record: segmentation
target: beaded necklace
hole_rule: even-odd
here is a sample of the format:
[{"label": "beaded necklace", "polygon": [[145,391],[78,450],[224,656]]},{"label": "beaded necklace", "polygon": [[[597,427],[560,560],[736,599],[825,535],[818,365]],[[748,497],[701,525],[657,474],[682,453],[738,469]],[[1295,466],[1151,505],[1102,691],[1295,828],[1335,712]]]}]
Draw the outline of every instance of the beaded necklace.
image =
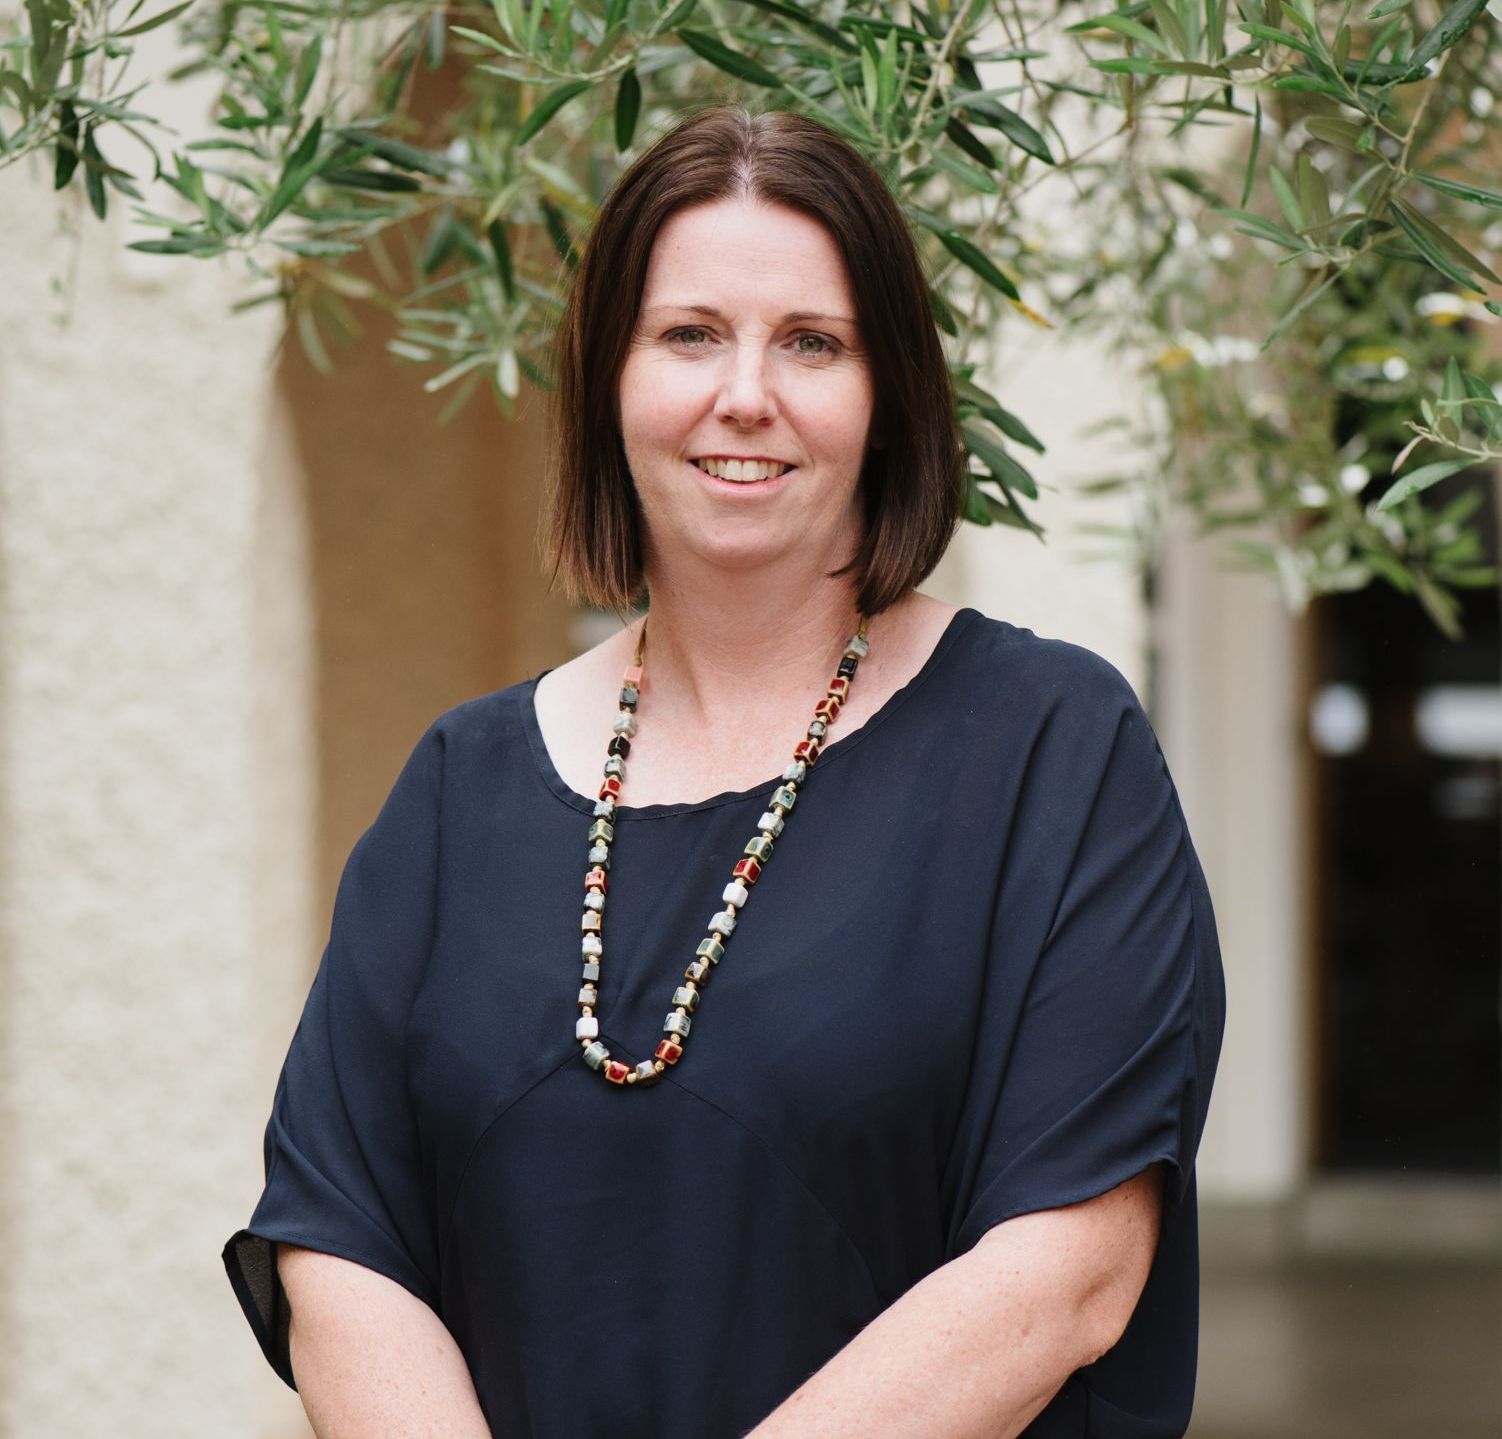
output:
[{"label": "beaded necklace", "polygon": [[701,992],[714,968],[720,963],[737,918],[771,853],[809,769],[816,761],[829,728],[846,699],[859,662],[868,652],[868,617],[863,615],[823,696],[815,705],[814,716],[757,825],[757,833],[746,845],[723,892],[724,909],[712,915],[682,984],[675,989],[654,1058],[631,1066],[611,1058],[608,1048],[599,1040],[598,985],[603,954],[602,931],[615,810],[621,793],[626,759],[638,727],[635,712],[642,687],[646,620],[642,623],[631,664],[624,673],[617,717],[591,826],[582,919],[583,982],[577,997],[582,1016],[576,1021],[576,1037],[583,1046],[583,1061],[616,1085],[651,1084],[681,1058]]}]

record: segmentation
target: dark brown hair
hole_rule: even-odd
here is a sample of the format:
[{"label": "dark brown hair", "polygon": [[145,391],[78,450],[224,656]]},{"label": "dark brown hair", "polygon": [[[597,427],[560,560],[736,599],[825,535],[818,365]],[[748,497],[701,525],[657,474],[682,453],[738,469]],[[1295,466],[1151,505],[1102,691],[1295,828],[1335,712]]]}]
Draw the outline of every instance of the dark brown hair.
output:
[{"label": "dark brown hair", "polygon": [[965,489],[965,463],[949,373],[928,300],[924,267],[904,218],[878,171],[842,136],[815,120],[782,110],[753,115],[740,104],[715,104],[693,113],[638,157],[616,182],[598,212],[558,326],[553,410],[555,449],[542,521],[541,544],[554,583],[561,575],[571,597],[621,614],[640,602],[644,582],[641,516],[616,419],[618,387],[639,311],[651,251],[660,227],[679,209],[736,197],[788,206],[822,223],[839,247],[856,301],[856,318],[872,371],[875,416],[888,417],[880,447],[869,448],[859,482],[864,521],[864,537],[851,560],[830,576],[855,572],[862,612],[878,614],[914,589],[937,565],[959,524]]}]

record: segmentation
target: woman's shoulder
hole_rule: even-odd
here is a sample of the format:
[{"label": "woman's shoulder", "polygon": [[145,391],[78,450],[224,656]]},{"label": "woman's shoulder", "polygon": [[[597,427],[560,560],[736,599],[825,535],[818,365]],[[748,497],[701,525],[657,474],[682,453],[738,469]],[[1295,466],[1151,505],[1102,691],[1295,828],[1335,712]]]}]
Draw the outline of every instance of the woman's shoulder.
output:
[{"label": "woman's shoulder", "polygon": [[[602,723],[607,730],[614,710],[615,681],[623,664],[616,655],[622,636],[611,635],[610,639],[558,664],[449,705],[432,718],[417,745],[418,751],[432,751],[449,774],[471,775],[476,769],[492,775],[512,765],[537,764],[539,751],[548,749],[542,728],[575,725],[603,701],[611,706]],[[602,726],[599,722],[589,734],[592,747]]]},{"label": "woman's shoulder", "polygon": [[1033,629],[976,611],[968,632],[961,671],[963,683],[981,686],[987,695],[1032,702],[1052,710],[1060,705],[1089,710],[1107,704],[1141,708],[1136,691],[1121,669],[1105,655],[1077,641],[1037,633]]},{"label": "woman's shoulder", "polygon": [[430,752],[439,758],[454,758],[458,752],[493,751],[496,745],[507,746],[525,739],[523,706],[536,682],[536,676],[527,676],[495,689],[461,699],[442,709],[430,719],[414,747],[416,753]]},{"label": "woman's shoulder", "polygon": [[1113,661],[1089,646],[984,617],[972,626],[965,664],[956,672],[961,688],[952,707],[954,741],[960,752],[1008,772],[1022,772],[1032,792],[1048,796],[1048,805],[1066,806],[1089,800],[1108,771],[1147,804],[1166,799],[1173,786],[1166,758],[1150,715],[1129,679]]}]

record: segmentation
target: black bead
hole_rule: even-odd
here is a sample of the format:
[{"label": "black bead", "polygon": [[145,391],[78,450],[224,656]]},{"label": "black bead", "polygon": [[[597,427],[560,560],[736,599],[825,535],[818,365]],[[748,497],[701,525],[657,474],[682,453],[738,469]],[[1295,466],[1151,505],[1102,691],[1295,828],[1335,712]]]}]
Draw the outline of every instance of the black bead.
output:
[{"label": "black bead", "polygon": [[617,735],[610,741],[607,753],[624,757],[628,756],[631,748],[630,740],[625,735]]},{"label": "black bead", "polygon": [[852,677],[856,671],[858,660],[852,656],[844,656],[840,662],[837,671],[837,676]]}]

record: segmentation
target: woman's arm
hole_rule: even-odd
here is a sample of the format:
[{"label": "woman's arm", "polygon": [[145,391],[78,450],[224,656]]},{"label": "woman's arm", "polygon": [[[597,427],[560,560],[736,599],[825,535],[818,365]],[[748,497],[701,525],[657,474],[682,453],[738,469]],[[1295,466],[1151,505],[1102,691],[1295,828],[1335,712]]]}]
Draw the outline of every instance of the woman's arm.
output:
[{"label": "woman's arm", "polygon": [[1067,1207],[1022,1215],[992,1228],[970,1251],[928,1275],[880,1315],[749,1434],[745,1439],[853,1439],[879,1433],[883,1439],[1013,1439],[1045,1406],[1075,1370],[1095,1361],[1121,1338],[1146,1282],[1157,1244],[1162,1188],[1161,1166],[1156,1165],[1097,1198]]},{"label": "woman's arm", "polygon": [[492,1439],[465,1360],[450,1332],[428,1306],[393,1280],[365,1266],[319,1251],[278,1243],[277,1266],[291,1309],[289,1348],[299,1395],[318,1439]]}]

